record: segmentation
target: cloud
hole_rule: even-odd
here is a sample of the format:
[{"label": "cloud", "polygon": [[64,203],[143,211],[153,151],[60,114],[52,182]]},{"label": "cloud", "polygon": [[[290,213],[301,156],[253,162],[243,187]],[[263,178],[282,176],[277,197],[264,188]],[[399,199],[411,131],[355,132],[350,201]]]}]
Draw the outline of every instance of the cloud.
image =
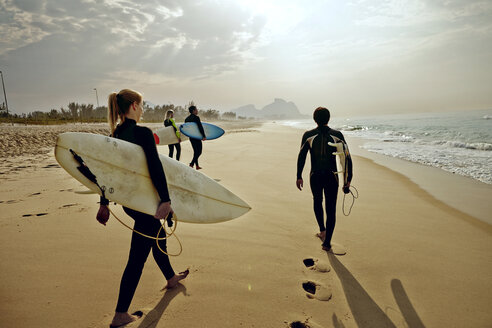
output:
[{"label": "cloud", "polygon": [[[241,64],[244,58],[243,53],[248,51],[257,39],[263,23],[242,8],[227,1],[182,1],[178,2],[170,1],[166,3],[150,0],[137,3],[122,1],[112,1],[98,2],[92,1],[78,2],[55,0],[34,5],[29,1],[17,0],[9,2],[3,0],[1,7],[3,14],[1,34],[10,37],[4,41],[2,60],[9,60],[16,57],[30,56],[26,52],[31,44],[38,43],[40,48],[50,44],[50,39],[56,38],[60,57],[68,53],[75,63],[87,63],[82,57],[89,55],[96,61],[110,62],[116,66],[134,66],[135,69],[181,76],[189,76],[205,74],[217,74]],[[41,58],[40,61],[53,59]]]},{"label": "cloud", "polygon": [[[113,80],[113,76],[121,76],[123,71],[128,74],[128,81],[132,81],[131,72],[136,76],[155,76],[152,80],[163,78],[189,79],[213,77],[243,65],[249,60],[248,52],[254,46],[266,21],[230,1],[165,1],[147,0],[136,2],[111,0],[99,1],[70,1],[60,0],[38,1],[16,0],[0,0],[1,35],[0,65],[15,73],[10,75],[10,85],[41,94],[48,88],[63,90],[68,88],[67,83],[72,85],[102,83]],[[44,82],[39,86],[39,78]]]}]

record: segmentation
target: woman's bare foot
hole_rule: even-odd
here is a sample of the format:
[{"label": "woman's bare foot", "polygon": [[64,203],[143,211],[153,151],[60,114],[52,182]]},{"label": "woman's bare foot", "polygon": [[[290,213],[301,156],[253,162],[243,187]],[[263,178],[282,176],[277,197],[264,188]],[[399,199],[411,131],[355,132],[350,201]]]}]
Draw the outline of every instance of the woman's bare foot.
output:
[{"label": "woman's bare foot", "polygon": [[115,312],[112,322],[110,325],[110,328],[114,328],[121,327],[132,322],[137,320],[142,316],[142,312],[138,311],[131,315],[127,312]]},{"label": "woman's bare foot", "polygon": [[189,269],[187,269],[184,271],[174,275],[171,279],[167,280],[167,284],[165,288],[169,289],[173,288],[177,286],[179,281],[185,279],[189,273]]},{"label": "woman's bare foot", "polygon": [[315,235],[323,241],[325,240],[326,235],[326,231],[323,231],[318,233]]}]

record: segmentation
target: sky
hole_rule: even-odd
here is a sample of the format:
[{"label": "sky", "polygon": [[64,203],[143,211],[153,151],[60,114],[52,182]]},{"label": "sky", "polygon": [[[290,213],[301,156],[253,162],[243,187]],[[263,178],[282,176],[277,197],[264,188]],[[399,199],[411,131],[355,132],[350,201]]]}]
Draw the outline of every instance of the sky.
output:
[{"label": "sky", "polygon": [[[230,110],[248,104],[261,108],[279,98],[294,102],[302,113],[309,114],[318,106],[323,106],[342,116],[484,109],[492,109],[492,0],[448,0],[165,0],[0,0],[0,64],[10,111],[18,114],[67,107],[69,102],[105,105],[108,94],[127,87],[141,92],[145,100],[155,104],[185,105],[192,100],[202,109]],[[1,92],[0,103],[5,100]]]}]

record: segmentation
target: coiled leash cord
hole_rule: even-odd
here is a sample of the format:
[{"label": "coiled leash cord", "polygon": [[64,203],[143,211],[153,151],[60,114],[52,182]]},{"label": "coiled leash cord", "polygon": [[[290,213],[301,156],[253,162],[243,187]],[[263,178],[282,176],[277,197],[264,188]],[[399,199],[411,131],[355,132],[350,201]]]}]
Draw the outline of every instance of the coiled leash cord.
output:
[{"label": "coiled leash cord", "polygon": [[[359,195],[357,188],[353,187],[355,186],[350,186],[348,191],[346,194],[344,190],[344,193],[342,205],[342,211],[345,216],[349,216],[351,212],[353,206],[355,202],[355,199],[358,199]],[[349,192],[352,196],[352,202],[348,211],[348,214],[346,214],[345,207],[345,198],[348,193],[349,195]],[[355,194],[351,189],[353,188],[355,190]]]},{"label": "coiled leash cord", "polygon": [[[182,245],[179,239],[175,233],[177,226],[178,221],[177,216],[173,212],[174,225],[173,223],[174,229],[172,227],[170,233],[168,233],[165,227],[165,219],[163,224],[161,221],[161,226],[158,231],[157,236],[153,236],[147,235],[141,232],[134,229],[125,223],[110,209],[108,204],[108,208],[111,214],[124,226],[130,230],[144,237],[155,240],[158,247],[161,252],[169,256],[179,256],[182,252]],[[160,247],[159,242],[161,240],[166,240],[169,236],[174,236],[178,242],[180,249],[178,253],[174,254],[169,253],[165,251]],[[164,230],[166,236],[159,238],[159,236],[162,230]]]},{"label": "coiled leash cord", "polygon": [[[163,224],[161,221],[161,226],[158,231],[157,236],[150,236],[136,230],[126,224],[114,214],[114,212],[110,209],[108,204],[108,208],[110,212],[121,224],[134,232],[139,234],[144,237],[155,240],[158,247],[161,252],[169,256],[179,256],[182,252],[182,245],[179,239],[175,233],[174,233],[176,229],[178,220],[176,215],[173,212],[173,217],[175,221],[174,227],[168,235],[165,226],[165,221]],[[75,160],[80,164],[77,168],[84,176],[92,182],[99,188],[101,192],[103,197],[105,198],[105,191],[99,184],[96,177],[90,170],[82,158],[71,149],[69,151],[71,152]],[[174,236],[179,243],[180,249],[177,254],[172,254],[168,253],[161,248],[158,241],[166,239],[171,236]],[[159,235],[163,229],[165,233],[165,237],[159,238]]]}]

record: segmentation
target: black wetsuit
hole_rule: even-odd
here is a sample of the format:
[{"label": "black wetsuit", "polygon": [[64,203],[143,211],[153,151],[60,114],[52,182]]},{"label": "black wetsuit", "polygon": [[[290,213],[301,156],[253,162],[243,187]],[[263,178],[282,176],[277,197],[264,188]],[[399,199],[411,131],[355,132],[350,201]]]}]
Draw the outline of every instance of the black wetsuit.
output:
[{"label": "black wetsuit", "polygon": [[[144,265],[151,249],[155,260],[167,280],[171,278],[175,275],[167,255],[160,251],[154,239],[150,239],[133,232],[128,262],[124,271],[121,282],[118,301],[116,309],[117,312],[127,312],[133,297],[143,270]],[[123,123],[116,128],[113,135],[116,138],[124,140],[141,146],[144,150],[151,179],[159,195],[162,203],[170,200],[165,174],[158,155],[152,131],[145,127],[137,126],[135,121],[127,118]],[[135,220],[134,230],[138,231],[151,236],[156,236],[161,226],[160,220],[156,219],[151,215],[146,214],[124,207],[124,211]],[[159,240],[160,247],[166,252],[166,240]],[[166,235],[161,231],[160,238]]]},{"label": "black wetsuit", "polygon": [[[328,145],[328,142],[334,142],[331,135],[345,141],[342,133],[327,126],[322,126],[306,132],[302,137],[301,148],[298,156],[297,169],[297,179],[301,179],[306,157],[309,150],[311,157],[311,161],[310,184],[313,196],[313,205],[316,218],[319,228],[321,232],[326,230],[326,237],[323,246],[330,247],[331,240],[335,226],[336,220],[336,205],[339,183],[337,174],[336,157],[331,153],[336,152],[336,148]],[[352,161],[350,156],[346,156],[348,178],[349,183],[352,178]],[[325,197],[326,221],[326,228],[323,217],[323,192]]]},{"label": "black wetsuit", "polygon": [[[174,153],[174,148],[176,148],[176,160],[180,161],[181,148],[180,143],[175,143],[177,144],[172,144],[168,145],[169,151],[169,157],[172,158]],[[173,126],[174,129],[176,134],[176,132],[177,130],[169,119],[165,119],[167,120],[164,120],[164,126]]]},{"label": "black wetsuit", "polygon": [[[202,152],[202,141],[198,139],[190,138],[190,142],[194,151],[193,159],[192,160],[190,164],[190,167],[194,165],[199,166],[198,161],[198,159]],[[204,138],[205,138],[205,133],[199,117],[198,116],[194,114],[190,114],[185,120],[185,122],[195,122],[197,125],[199,130]]]}]

